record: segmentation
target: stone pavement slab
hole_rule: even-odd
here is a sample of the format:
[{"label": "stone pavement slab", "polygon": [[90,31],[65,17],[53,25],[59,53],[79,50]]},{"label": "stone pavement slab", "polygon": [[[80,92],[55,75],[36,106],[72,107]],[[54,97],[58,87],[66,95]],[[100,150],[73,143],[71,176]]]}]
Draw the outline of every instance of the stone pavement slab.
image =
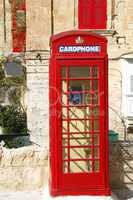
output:
[{"label": "stone pavement slab", "polygon": [[[25,192],[0,192],[0,200],[133,200],[133,195],[131,195],[131,192],[126,194],[127,193],[124,193],[125,195],[126,196],[116,195],[116,193],[112,193],[112,195],[107,197],[108,196],[73,196],[57,197],[53,197],[55,198],[50,197],[48,190],[48,188],[47,187],[44,191],[40,192],[41,191]],[[119,193],[123,193],[122,191],[120,192],[119,190]]]},{"label": "stone pavement slab", "polygon": [[111,197],[107,197],[101,196],[103,197],[89,196],[74,196],[58,197],[53,197],[55,198],[50,197],[49,193],[41,192],[14,192],[12,193],[0,193],[0,200],[112,200],[112,198]]}]

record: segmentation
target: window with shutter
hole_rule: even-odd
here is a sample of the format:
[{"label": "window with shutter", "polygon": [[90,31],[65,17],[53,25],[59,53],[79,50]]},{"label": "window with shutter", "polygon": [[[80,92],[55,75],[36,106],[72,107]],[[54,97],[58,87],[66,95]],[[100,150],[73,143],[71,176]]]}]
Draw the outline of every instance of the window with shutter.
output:
[{"label": "window with shutter", "polygon": [[25,51],[26,35],[26,3],[25,1],[27,0],[13,0],[12,3],[12,32],[13,48],[13,52],[20,52]]},{"label": "window with shutter", "polygon": [[123,89],[123,113],[125,117],[133,117],[133,60],[131,59],[123,60],[122,63],[123,68],[122,72],[123,82],[122,81]]},{"label": "window with shutter", "polygon": [[107,0],[79,0],[78,3],[78,25],[79,29],[106,29],[107,17]]}]

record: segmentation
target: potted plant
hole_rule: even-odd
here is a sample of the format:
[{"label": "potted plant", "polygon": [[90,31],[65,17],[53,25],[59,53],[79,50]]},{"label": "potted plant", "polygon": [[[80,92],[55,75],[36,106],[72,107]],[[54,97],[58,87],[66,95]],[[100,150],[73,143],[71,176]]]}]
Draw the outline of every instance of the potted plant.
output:
[{"label": "potted plant", "polygon": [[1,107],[0,112],[1,110],[0,115],[0,125],[3,129],[3,133],[6,134],[16,134],[27,133],[27,123],[26,114],[21,108],[21,107],[14,105],[9,105],[7,106],[0,106]]}]

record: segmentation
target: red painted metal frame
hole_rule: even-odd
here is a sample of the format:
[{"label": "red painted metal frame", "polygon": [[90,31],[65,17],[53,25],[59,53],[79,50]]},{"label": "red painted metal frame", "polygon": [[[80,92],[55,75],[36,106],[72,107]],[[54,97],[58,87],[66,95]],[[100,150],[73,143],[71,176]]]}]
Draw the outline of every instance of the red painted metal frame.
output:
[{"label": "red painted metal frame", "polygon": [[[77,31],[69,31],[53,36],[51,39],[51,51],[50,66],[49,71],[50,75],[49,84],[50,90],[49,94],[50,106],[50,118],[49,122],[50,130],[50,192],[52,196],[63,195],[110,195],[109,180],[109,174],[108,167],[109,169],[108,148],[108,70],[107,47],[107,40],[103,37],[89,32]],[[100,181],[101,179],[96,176],[94,179],[95,174],[94,173],[91,179],[91,173],[89,176],[89,181],[88,183],[87,172],[81,175],[80,173],[63,175],[62,172],[62,132],[61,130],[62,124],[60,112],[61,112],[61,105],[60,101],[61,89],[61,69],[60,69],[62,65],[75,65],[81,63],[82,65],[86,64],[90,65],[94,63],[100,65],[101,74],[100,81],[100,88],[103,88],[104,92],[100,97],[102,101],[101,108],[101,114],[104,110],[104,115],[100,117],[100,122],[101,126],[103,126],[101,134],[100,152],[102,156],[102,166],[101,164],[102,173],[104,176],[103,184],[99,182],[96,183],[97,177]],[[79,45],[101,45],[101,52],[97,53],[60,53],[58,50],[60,46],[78,45],[74,42],[78,36],[82,37],[84,40],[84,44]],[[68,102],[67,105],[62,107],[68,107]],[[79,185],[81,181],[82,185]],[[89,184],[92,183],[92,186]]]},{"label": "red painted metal frame", "polygon": [[107,0],[78,0],[78,28],[81,29],[106,29],[107,17]]},{"label": "red painted metal frame", "polygon": [[[11,4],[12,16],[12,46],[13,52],[24,52],[26,48],[26,27],[25,28],[24,30],[19,30],[19,28],[17,26],[17,13],[18,9],[20,11],[26,12],[26,2],[24,1],[21,3],[20,3],[19,7],[17,7],[16,2],[16,0],[13,0]],[[26,24],[24,25],[26,26]]]}]

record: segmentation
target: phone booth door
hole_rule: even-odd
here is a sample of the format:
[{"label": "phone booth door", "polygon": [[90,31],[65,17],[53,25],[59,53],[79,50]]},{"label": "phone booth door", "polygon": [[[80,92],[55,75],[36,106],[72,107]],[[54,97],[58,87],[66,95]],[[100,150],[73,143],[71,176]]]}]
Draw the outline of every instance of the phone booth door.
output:
[{"label": "phone booth door", "polygon": [[70,191],[74,194],[87,192],[87,189],[93,190],[98,189],[104,190],[105,186],[105,150],[104,122],[104,97],[104,79],[103,81],[104,73],[104,64],[103,60],[95,60],[88,60],[57,60],[58,70],[58,84],[60,96],[59,104],[58,109],[58,113],[61,113],[59,117],[60,118],[59,122],[58,127],[60,133],[57,140],[60,141],[58,145],[59,163],[58,162],[59,170],[59,186],[62,193],[66,191]]}]

